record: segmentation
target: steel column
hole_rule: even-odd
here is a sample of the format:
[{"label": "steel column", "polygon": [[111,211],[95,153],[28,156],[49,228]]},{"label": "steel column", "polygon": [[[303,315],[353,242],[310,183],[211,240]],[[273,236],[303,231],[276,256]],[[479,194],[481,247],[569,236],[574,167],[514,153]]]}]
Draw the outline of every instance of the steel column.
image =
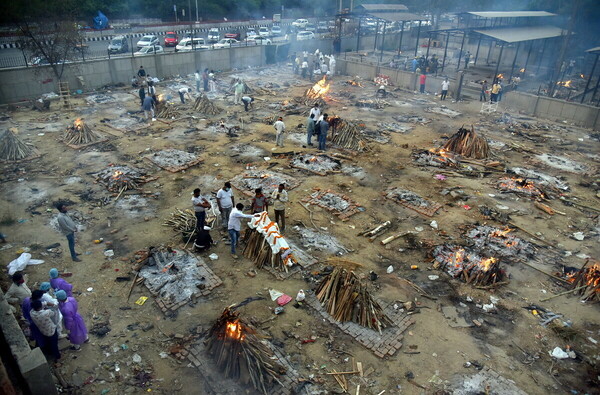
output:
[{"label": "steel column", "polygon": [[[583,103],[594,73],[600,54],[596,54],[595,60],[594,61],[593,66],[590,73],[584,90],[582,95],[581,102],[582,103]],[[599,79],[600,81],[600,77],[599,75]]]},{"label": "steel column", "polygon": [[419,45],[420,34],[421,26],[422,21],[419,21],[419,24],[417,34],[416,46],[415,47],[414,55],[416,58],[417,54]]}]

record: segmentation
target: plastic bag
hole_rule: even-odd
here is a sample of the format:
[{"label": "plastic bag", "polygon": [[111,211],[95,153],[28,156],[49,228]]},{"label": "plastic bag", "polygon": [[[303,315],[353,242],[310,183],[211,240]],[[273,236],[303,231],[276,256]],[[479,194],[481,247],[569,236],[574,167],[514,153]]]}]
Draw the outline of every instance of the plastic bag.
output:
[{"label": "plastic bag", "polygon": [[22,253],[19,257],[8,264],[8,273],[12,276],[15,272],[24,270],[26,266],[31,265],[36,265],[44,263],[44,260],[31,259],[31,253]]}]

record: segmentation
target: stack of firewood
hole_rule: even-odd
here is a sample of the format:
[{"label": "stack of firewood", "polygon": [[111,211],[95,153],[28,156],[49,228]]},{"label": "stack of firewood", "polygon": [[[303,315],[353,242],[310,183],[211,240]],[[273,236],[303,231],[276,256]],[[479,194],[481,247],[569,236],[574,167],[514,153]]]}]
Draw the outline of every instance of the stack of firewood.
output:
[{"label": "stack of firewood", "polygon": [[[588,260],[581,270],[578,271],[574,276],[573,286],[576,294],[581,295],[581,300],[588,301],[600,301],[600,262]],[[591,261],[593,264],[589,265]]]},{"label": "stack of firewood", "polygon": [[342,267],[336,267],[331,274],[324,278],[315,291],[315,295],[331,316],[338,321],[343,322],[351,321],[363,326],[380,331],[385,327],[392,324],[391,320],[384,314],[379,304],[374,300],[369,291],[365,282],[358,277],[354,271],[349,271]]},{"label": "stack of firewood", "polygon": [[157,113],[157,117],[161,118],[170,119],[178,118],[180,115],[179,111],[172,105],[167,102],[164,102],[164,103],[160,105]]},{"label": "stack of firewood", "polygon": [[172,228],[175,232],[181,232],[184,237],[189,237],[195,232],[197,224],[197,219],[193,211],[189,209],[184,210],[176,209],[176,211],[171,213],[171,217],[165,220],[162,226],[167,226]]},{"label": "stack of firewood", "polygon": [[263,123],[267,125],[272,125],[277,121],[278,117],[278,115],[271,115],[263,118]]},{"label": "stack of firewood", "polygon": [[[278,271],[283,271],[288,272],[289,268],[286,264],[282,256],[282,252],[274,253],[266,237],[256,229],[247,229],[244,238],[246,245],[243,251],[243,255],[247,258],[253,261],[257,268],[261,269],[265,266],[273,268]],[[294,257],[290,256],[292,263],[296,263]]]},{"label": "stack of firewood", "polygon": [[206,115],[216,115],[220,113],[221,109],[216,106],[213,102],[208,99],[206,95],[202,95],[197,98],[194,104],[193,108],[200,113]]},{"label": "stack of firewood", "polygon": [[485,138],[477,135],[472,126],[471,130],[466,129],[461,127],[458,132],[451,136],[443,147],[444,149],[469,158],[482,159],[487,158],[490,154],[489,146]]},{"label": "stack of firewood", "polygon": [[357,126],[353,122],[348,122],[339,117],[330,117],[328,121],[330,125],[331,133],[331,138],[328,138],[332,143],[342,148],[358,151],[364,151],[369,149],[366,141],[362,138]]},{"label": "stack of firewood", "polygon": [[251,384],[258,391],[266,395],[271,391],[274,382],[281,384],[278,377],[286,372],[284,368],[273,360],[276,358],[270,348],[260,339],[255,330],[241,320],[238,313],[227,307],[209,331],[205,342],[208,352],[213,358],[218,369],[222,371],[226,377],[236,380],[240,380],[243,384]]},{"label": "stack of firewood", "polygon": [[63,141],[67,144],[76,146],[89,145],[102,140],[102,136],[99,134],[91,130],[91,128],[81,119],[76,119],[73,124],[67,128],[63,137]]},{"label": "stack of firewood", "polygon": [[16,133],[19,132],[14,128],[5,131],[0,138],[0,160],[9,161],[16,161],[26,159],[36,155],[34,148],[17,137]]}]

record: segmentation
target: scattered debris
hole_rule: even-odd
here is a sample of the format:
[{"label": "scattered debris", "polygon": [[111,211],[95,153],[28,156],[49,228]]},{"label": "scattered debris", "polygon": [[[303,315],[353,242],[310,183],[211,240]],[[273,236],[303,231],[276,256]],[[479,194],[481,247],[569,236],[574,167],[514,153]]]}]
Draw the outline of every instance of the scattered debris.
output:
[{"label": "scattered debris", "polygon": [[431,217],[442,207],[441,204],[423,198],[414,192],[397,187],[389,187],[384,194],[385,198],[386,198],[424,215]]},{"label": "scattered debris", "polygon": [[175,173],[188,168],[202,162],[200,158],[194,154],[175,149],[166,149],[154,153],[145,157],[148,160],[158,166],[170,172]]},{"label": "scattered debris", "polygon": [[345,195],[338,194],[330,190],[321,191],[319,188],[315,188],[315,192],[302,200],[303,202],[318,206],[333,213],[341,219],[346,220],[351,216],[361,211],[362,207]]}]

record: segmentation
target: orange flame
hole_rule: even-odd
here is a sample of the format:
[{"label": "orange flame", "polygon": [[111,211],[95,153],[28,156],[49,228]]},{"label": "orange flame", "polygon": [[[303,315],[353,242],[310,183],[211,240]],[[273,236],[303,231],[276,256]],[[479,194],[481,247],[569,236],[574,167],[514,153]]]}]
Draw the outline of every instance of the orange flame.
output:
[{"label": "orange flame", "polygon": [[239,320],[237,320],[233,322],[228,322],[226,328],[226,336],[232,338],[232,339],[242,341],[245,337],[243,333],[243,329],[241,323],[240,325]]},{"label": "orange flame", "polygon": [[502,73],[497,75],[497,79],[503,79],[504,77],[504,76]]},{"label": "orange flame", "polygon": [[493,265],[497,262],[497,258],[491,257],[486,259],[485,259],[480,262],[479,265],[483,271],[487,271],[491,269]]},{"label": "orange flame", "polygon": [[112,178],[115,179],[119,179],[123,174],[123,172],[118,170],[117,170],[113,173]]},{"label": "orange flame", "polygon": [[570,80],[566,81],[559,81],[558,80],[557,85],[565,87],[571,87],[571,85],[572,81]]},{"label": "orange flame", "polygon": [[527,70],[524,68],[522,68],[519,70],[521,74],[522,73],[523,73]]},{"label": "orange flame", "polygon": [[330,87],[330,83],[327,83],[326,76],[323,76],[323,78],[307,91],[306,95],[308,98],[315,99],[317,98],[322,97],[329,91]]}]

